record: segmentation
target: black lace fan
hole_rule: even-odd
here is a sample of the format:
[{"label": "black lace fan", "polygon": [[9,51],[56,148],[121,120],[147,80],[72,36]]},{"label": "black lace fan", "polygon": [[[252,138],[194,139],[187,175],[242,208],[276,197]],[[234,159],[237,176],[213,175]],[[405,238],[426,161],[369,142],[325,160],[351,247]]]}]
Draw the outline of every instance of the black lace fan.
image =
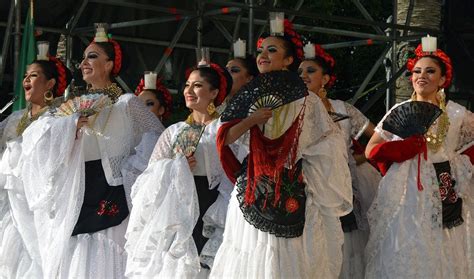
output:
[{"label": "black lace fan", "polygon": [[406,138],[415,135],[421,135],[425,134],[436,119],[442,114],[442,110],[437,106],[428,102],[416,101],[410,101],[412,102],[407,102],[393,109],[383,122],[383,129],[396,135],[402,138]]},{"label": "black lace fan", "polygon": [[275,71],[260,75],[241,88],[237,94],[231,99],[226,108],[221,115],[221,121],[229,121],[235,119],[241,119],[245,118],[251,113],[260,108],[269,108],[274,109],[306,96],[308,93],[306,86],[297,73],[286,71]]}]

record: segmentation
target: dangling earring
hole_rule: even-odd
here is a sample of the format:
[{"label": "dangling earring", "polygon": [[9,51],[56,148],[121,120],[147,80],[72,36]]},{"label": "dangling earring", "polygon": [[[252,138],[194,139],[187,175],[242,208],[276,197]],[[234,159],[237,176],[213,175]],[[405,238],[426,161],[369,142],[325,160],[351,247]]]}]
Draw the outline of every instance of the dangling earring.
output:
[{"label": "dangling earring", "polygon": [[441,110],[445,111],[446,101],[445,102],[446,96],[446,95],[444,91],[444,88],[440,88],[437,93],[437,97],[439,104]]},{"label": "dangling earring", "polygon": [[327,92],[325,88],[324,89],[324,85],[322,85],[317,94],[319,97],[323,99],[327,98]]},{"label": "dangling earring", "polygon": [[412,96],[411,94],[411,99],[412,101],[416,101],[416,91],[413,91]]},{"label": "dangling earring", "polygon": [[50,91],[52,90],[49,90],[45,92],[44,95],[44,101],[48,106],[51,103],[54,97],[52,92]]},{"label": "dangling earring", "polygon": [[216,108],[213,101],[213,99],[209,104],[207,108],[207,111],[210,116],[213,116],[216,111]]}]

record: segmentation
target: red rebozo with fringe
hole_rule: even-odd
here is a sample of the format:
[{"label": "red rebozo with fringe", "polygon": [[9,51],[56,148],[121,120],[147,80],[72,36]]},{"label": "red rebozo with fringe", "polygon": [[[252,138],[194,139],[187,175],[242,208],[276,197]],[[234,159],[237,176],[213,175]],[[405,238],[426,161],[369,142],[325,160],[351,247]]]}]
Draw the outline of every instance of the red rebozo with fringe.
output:
[{"label": "red rebozo with fringe", "polygon": [[239,123],[242,119],[235,119],[225,123],[220,127],[218,131],[216,140],[218,153],[221,164],[227,176],[232,183],[235,184],[237,179],[237,173],[241,170],[242,166],[229,146],[225,144],[225,139],[228,132],[230,128]]},{"label": "red rebozo with fringe", "polygon": [[[248,155],[247,178],[248,183],[245,194],[245,204],[250,205],[255,204],[255,191],[257,183],[264,177],[272,179],[275,183],[275,198],[273,202],[274,206],[280,201],[280,188],[282,181],[281,173],[282,174],[286,165],[290,170],[289,176],[291,180],[299,178],[290,177],[296,173],[296,160],[300,133],[302,128],[304,113],[304,106],[297,118],[284,134],[278,138],[274,139],[270,139],[264,136],[258,126],[253,126],[250,130],[250,151]],[[236,158],[229,146],[225,146],[225,138],[230,128],[240,122],[240,118],[223,124],[218,131],[217,140],[217,146],[220,160],[224,170],[229,179],[235,184],[238,174],[242,167],[241,163]]]}]

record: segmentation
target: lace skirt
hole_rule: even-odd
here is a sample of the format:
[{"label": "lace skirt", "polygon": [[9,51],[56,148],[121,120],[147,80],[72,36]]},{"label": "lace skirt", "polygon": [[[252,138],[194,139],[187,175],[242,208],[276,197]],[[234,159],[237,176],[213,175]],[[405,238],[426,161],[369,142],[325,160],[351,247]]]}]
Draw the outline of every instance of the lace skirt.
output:
[{"label": "lace skirt", "polygon": [[229,203],[224,240],[217,253],[211,273],[210,278],[314,278],[315,274],[320,278],[337,278],[341,268],[343,236],[340,223],[337,217],[332,217],[321,215],[314,204],[311,204],[311,197],[307,198],[306,209],[306,222],[302,236],[293,238],[276,237],[272,234],[258,230],[247,222],[244,218],[236,195],[238,191],[234,190]]},{"label": "lace skirt", "polygon": [[418,165],[415,158],[399,164],[393,164],[382,180],[376,197],[368,215],[371,232],[366,251],[367,264],[366,269],[366,278],[474,278],[474,252],[472,244],[474,240],[472,221],[472,165],[467,158],[457,156],[451,162],[457,182],[458,192],[463,201],[462,215],[465,222],[459,226],[449,229],[442,227],[442,205],[435,170],[430,162],[421,161],[421,180],[424,187],[423,191],[417,190],[417,175]]},{"label": "lace skirt", "polygon": [[112,279],[121,278],[125,278],[126,254],[124,249],[125,237],[124,237],[128,223],[128,217],[121,224],[98,232],[81,234],[71,237],[68,248],[64,255],[63,261],[60,268],[60,278],[108,278]]}]

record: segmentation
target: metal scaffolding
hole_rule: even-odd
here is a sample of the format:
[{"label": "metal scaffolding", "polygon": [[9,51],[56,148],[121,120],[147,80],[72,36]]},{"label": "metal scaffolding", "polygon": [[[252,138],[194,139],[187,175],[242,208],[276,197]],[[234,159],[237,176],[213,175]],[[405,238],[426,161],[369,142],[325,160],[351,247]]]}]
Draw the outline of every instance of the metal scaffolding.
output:
[{"label": "metal scaffolding", "polygon": [[[375,21],[368,10],[357,0],[352,0],[364,19],[348,17],[331,16],[320,13],[301,11],[305,1],[297,0],[293,9],[284,9],[276,7],[278,1],[274,1],[272,7],[258,5],[255,0],[245,0],[244,2],[224,1],[196,0],[196,10],[179,9],[161,6],[128,2],[121,0],[83,0],[69,19],[64,28],[53,28],[45,26],[37,26],[44,32],[65,34],[67,38],[66,62],[68,66],[72,68],[72,50],[74,38],[88,44],[87,37],[93,36],[93,28],[89,26],[78,27],[78,23],[89,5],[108,5],[138,10],[160,12],[164,16],[110,23],[110,29],[117,29],[171,22],[176,22],[176,31],[170,40],[157,40],[132,36],[113,36],[118,41],[165,47],[161,57],[154,70],[160,72],[174,49],[192,49],[203,46],[202,36],[204,19],[209,20],[226,40],[226,45],[209,48],[213,52],[229,54],[232,47],[232,42],[236,40],[243,24],[248,24],[248,35],[247,40],[249,52],[254,55],[255,37],[260,35],[265,29],[267,25],[267,18],[257,18],[257,15],[272,11],[283,12],[292,20],[299,17],[315,19],[331,23],[345,23],[364,27],[369,26],[373,29],[374,33],[360,32],[349,30],[299,24],[294,24],[295,29],[309,33],[320,33],[338,35],[354,38],[354,40],[322,45],[325,49],[381,44],[386,45],[360,85],[350,102],[354,103],[361,97],[378,69],[383,66],[384,59],[389,53],[392,61],[396,61],[397,49],[397,43],[409,40],[418,40],[422,35],[414,35],[408,36],[408,30],[422,34],[438,34],[438,30],[427,28],[410,26],[410,20],[415,0],[411,0],[405,25]],[[11,0],[8,22],[0,22],[0,26],[6,29],[2,47],[2,58],[0,62],[0,85],[3,79],[5,70],[5,56],[10,43],[13,27],[13,21],[15,17],[15,50],[19,51],[20,39],[20,6],[14,4],[22,1]],[[361,110],[365,111],[379,99],[383,96],[383,92],[386,90],[387,107],[391,106],[395,92],[395,79],[403,73],[404,69],[397,69],[397,63],[391,63],[390,75],[386,83],[378,88],[376,93],[371,95],[371,98]],[[196,44],[180,43],[183,32],[192,22],[196,31]],[[392,18],[397,18],[397,0],[393,0]],[[145,65],[145,61],[140,52],[136,51],[140,65]],[[233,30],[229,30],[222,22],[230,22],[234,23]],[[383,31],[387,28],[391,30],[388,34]],[[15,52],[15,63],[18,58]],[[122,80],[121,84],[126,86]]]}]

